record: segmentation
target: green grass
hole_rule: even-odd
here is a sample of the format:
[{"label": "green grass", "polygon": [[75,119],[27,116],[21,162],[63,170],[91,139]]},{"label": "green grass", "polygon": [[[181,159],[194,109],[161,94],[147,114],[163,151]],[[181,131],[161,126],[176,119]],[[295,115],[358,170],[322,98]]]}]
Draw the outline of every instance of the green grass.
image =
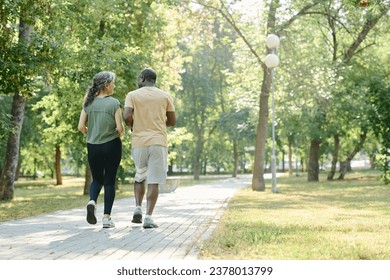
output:
[{"label": "green grass", "polygon": [[[63,185],[59,186],[55,185],[55,180],[44,179],[30,180],[21,180],[15,183],[15,188],[14,199],[11,201],[0,201],[0,222],[12,220],[54,212],[59,210],[63,210],[81,207],[85,206],[90,197],[83,195],[84,178],[63,177]],[[116,193],[116,199],[127,198],[133,195],[133,186],[131,183],[120,185]],[[189,177],[187,177],[180,180],[180,187],[189,186],[210,181],[215,181],[219,177],[207,178],[195,181]],[[99,198],[102,202],[103,189]]]},{"label": "green grass", "polygon": [[340,260],[344,259],[355,260],[364,260],[368,259],[381,260],[390,260],[390,186],[386,186],[378,180],[379,173],[349,173],[346,181],[327,182],[324,176],[319,183],[306,183],[306,177],[287,177],[278,179],[278,193],[272,193],[268,184],[268,189],[264,192],[254,192],[250,189],[241,190],[230,202],[211,238],[203,244],[201,252],[201,259],[255,259],[286,260]]},{"label": "green grass", "polygon": [[[80,207],[84,207],[89,200],[89,196],[83,195],[84,178],[63,178],[63,185],[56,186],[54,180],[49,180],[45,179],[15,182],[15,188],[14,199],[11,201],[0,201],[0,221],[12,220],[49,213],[61,210],[70,209]],[[132,196],[132,186],[128,185],[121,185],[116,196],[118,198]]]}]

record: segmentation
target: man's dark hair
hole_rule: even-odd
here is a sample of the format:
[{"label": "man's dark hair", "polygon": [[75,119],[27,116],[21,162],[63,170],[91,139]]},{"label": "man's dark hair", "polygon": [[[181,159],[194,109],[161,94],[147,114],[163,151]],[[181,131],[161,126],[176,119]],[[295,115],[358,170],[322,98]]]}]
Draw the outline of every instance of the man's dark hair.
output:
[{"label": "man's dark hair", "polygon": [[156,83],[157,78],[157,74],[156,73],[153,69],[149,68],[145,68],[140,74],[140,76],[142,76],[146,81]]}]

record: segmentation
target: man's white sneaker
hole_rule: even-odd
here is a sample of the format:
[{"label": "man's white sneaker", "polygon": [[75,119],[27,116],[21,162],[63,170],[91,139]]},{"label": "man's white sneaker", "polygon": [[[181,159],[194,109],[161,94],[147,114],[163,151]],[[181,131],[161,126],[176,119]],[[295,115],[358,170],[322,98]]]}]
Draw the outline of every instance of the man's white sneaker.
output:
[{"label": "man's white sneaker", "polygon": [[111,217],[109,218],[103,218],[103,228],[110,228],[115,227],[115,225],[112,220]]},{"label": "man's white sneaker", "polygon": [[155,224],[151,216],[146,216],[144,220],[143,227],[144,228],[146,229],[151,228],[156,228],[158,227],[157,224]]},{"label": "man's white sneaker", "polygon": [[142,223],[142,208],[139,206],[137,206],[134,211],[133,216],[132,222],[135,223]]},{"label": "man's white sneaker", "polygon": [[87,205],[87,215],[86,219],[89,224],[95,224],[97,223],[96,216],[96,205],[95,201],[91,200]]}]

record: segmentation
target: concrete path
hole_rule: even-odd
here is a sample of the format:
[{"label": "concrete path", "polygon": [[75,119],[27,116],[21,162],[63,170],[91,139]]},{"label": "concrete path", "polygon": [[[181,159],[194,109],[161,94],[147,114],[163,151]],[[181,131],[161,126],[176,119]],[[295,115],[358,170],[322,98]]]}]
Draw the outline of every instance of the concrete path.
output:
[{"label": "concrete path", "polygon": [[27,218],[14,221],[0,223],[0,260],[148,260],[152,259],[161,260],[179,259],[184,260],[197,259],[201,242],[209,237],[225,207],[237,189],[249,186],[251,182],[251,175],[242,175],[235,179],[231,178],[222,180],[217,182],[201,184],[196,186],[179,188],[173,193],[160,194],[153,217],[155,222],[160,226],[156,229],[143,229],[141,224],[131,224],[132,213],[134,208],[134,197],[115,200],[112,216],[117,227],[109,229],[103,229],[101,223],[103,205],[99,203],[97,213],[98,225],[90,225],[85,221],[86,209],[82,208],[56,212],[51,214]]}]

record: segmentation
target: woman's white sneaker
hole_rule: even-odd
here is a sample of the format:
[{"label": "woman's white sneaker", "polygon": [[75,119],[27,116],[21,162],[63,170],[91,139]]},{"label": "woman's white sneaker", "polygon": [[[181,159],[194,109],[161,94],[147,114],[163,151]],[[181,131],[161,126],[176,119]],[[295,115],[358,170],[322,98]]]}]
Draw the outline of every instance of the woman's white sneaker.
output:
[{"label": "woman's white sneaker", "polygon": [[96,216],[96,205],[95,201],[91,200],[87,205],[87,215],[86,219],[89,224],[95,224],[97,223]]},{"label": "woman's white sneaker", "polygon": [[115,225],[112,220],[111,217],[109,218],[103,218],[103,228],[110,228],[115,227]]}]

